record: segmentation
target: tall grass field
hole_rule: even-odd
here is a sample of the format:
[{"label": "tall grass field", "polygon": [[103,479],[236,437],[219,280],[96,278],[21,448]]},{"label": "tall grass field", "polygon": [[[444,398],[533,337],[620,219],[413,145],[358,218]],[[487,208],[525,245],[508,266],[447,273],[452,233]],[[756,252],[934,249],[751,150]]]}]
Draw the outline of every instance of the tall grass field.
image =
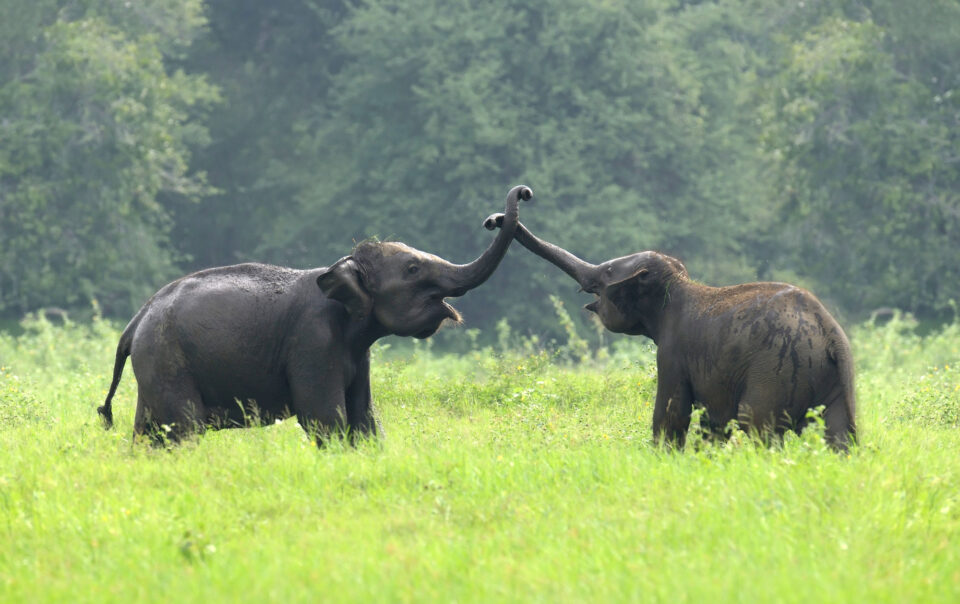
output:
[{"label": "tall grass field", "polygon": [[[501,328],[501,345],[445,357],[422,345],[405,355],[384,344],[373,349],[373,391],[386,436],[351,447],[338,441],[318,450],[292,419],[270,427],[209,432],[172,449],[132,442],[136,386],[129,362],[114,407],[117,426],[104,431],[95,412],[109,385],[119,326],[103,321],[61,325],[34,318],[24,322],[22,334],[0,334],[0,602],[129,602],[133,601],[224,602],[620,602],[960,602],[960,322],[921,336],[908,316],[881,325],[863,324],[849,330],[857,363],[859,445],[841,455],[826,448],[817,427],[768,447],[739,432],[724,442],[689,445],[680,453],[651,444],[651,419],[656,377],[652,345],[637,337],[596,352],[575,337],[548,353]],[[474,331],[453,335],[476,340]]]}]

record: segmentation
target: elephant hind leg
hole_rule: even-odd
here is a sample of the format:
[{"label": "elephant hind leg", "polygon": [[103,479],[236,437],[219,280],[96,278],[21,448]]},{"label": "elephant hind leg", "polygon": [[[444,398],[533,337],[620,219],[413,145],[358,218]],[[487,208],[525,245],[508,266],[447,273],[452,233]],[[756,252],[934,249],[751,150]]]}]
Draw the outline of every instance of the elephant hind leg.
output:
[{"label": "elephant hind leg", "polygon": [[846,451],[849,445],[856,442],[856,431],[855,418],[850,414],[851,407],[842,395],[838,395],[826,406],[823,416],[825,427],[825,437],[828,444],[835,449],[841,451]]},{"label": "elephant hind leg", "polygon": [[736,418],[739,425],[742,430],[768,444],[780,438],[786,430],[792,428],[794,423],[781,407],[780,402],[782,398],[781,389],[777,383],[757,382],[748,385],[736,408]]},{"label": "elephant hind leg", "polygon": [[169,442],[179,442],[184,436],[204,429],[204,423],[207,413],[200,393],[191,380],[183,380],[168,384],[166,388],[152,388],[145,386],[138,388],[137,407],[134,424],[134,436],[144,435],[149,437],[154,444],[159,445]]}]

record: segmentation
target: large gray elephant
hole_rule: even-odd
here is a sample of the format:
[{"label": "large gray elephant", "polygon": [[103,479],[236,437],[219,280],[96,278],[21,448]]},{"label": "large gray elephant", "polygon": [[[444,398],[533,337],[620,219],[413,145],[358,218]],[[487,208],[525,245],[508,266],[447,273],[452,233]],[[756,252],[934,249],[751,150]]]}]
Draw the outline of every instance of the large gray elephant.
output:
[{"label": "large gray elephant", "polygon": [[[742,428],[764,434],[782,434],[786,429],[803,430],[809,409],[823,404],[826,439],[836,448],[844,449],[856,437],[854,375],[850,345],[841,327],[815,296],[806,290],[784,283],[751,283],[726,287],[711,287],[691,281],[683,264],[676,259],[650,250],[592,265],[557,246],[541,240],[520,224],[516,227],[515,238],[529,250],[557,266],[575,280],[583,290],[598,298],[584,307],[597,314],[606,328],[614,332],[647,336],[657,345],[658,384],[653,419],[653,435],[683,446],[693,405],[703,406],[710,428],[720,431],[731,420],[737,420]],[[503,222],[503,214],[489,216],[484,225],[493,230]]]},{"label": "large gray elephant", "polygon": [[333,430],[346,430],[353,434],[377,434],[377,425],[372,408],[369,373],[369,346],[387,334],[428,338],[446,321],[460,322],[460,314],[443,299],[462,296],[488,279],[503,258],[518,223],[518,201],[531,198],[532,190],[518,185],[508,192],[503,229],[479,258],[461,266],[396,242],[365,242],[331,266],[303,271],[261,264],[244,264],[208,269],[188,275],[163,287],[141,308],[124,330],[117,349],[112,383],[100,413],[108,429],[113,423],[111,403],[129,355],[139,385],[134,432],[176,441],[190,431],[270,423],[295,413],[301,425],[320,441]]}]

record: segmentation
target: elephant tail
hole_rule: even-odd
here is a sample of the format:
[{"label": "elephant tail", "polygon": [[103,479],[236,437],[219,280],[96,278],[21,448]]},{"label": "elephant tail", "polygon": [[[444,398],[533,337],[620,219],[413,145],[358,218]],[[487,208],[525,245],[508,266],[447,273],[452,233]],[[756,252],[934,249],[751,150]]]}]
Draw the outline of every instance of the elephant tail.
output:
[{"label": "elephant tail", "polygon": [[123,373],[124,366],[127,358],[130,355],[133,337],[144,310],[141,310],[127,326],[121,336],[117,347],[112,381],[107,395],[104,404],[98,407],[97,411],[103,422],[105,430],[113,427],[112,400],[115,394]]}]

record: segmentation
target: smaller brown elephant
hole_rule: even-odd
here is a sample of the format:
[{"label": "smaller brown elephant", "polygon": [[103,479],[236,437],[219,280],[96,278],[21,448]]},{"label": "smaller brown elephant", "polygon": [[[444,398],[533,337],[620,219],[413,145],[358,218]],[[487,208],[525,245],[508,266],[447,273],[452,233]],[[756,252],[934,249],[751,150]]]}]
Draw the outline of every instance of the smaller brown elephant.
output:
[{"label": "smaller brown elephant", "polygon": [[[826,438],[833,447],[843,450],[856,438],[854,376],[851,348],[842,328],[812,293],[785,283],[751,283],[726,287],[711,287],[691,281],[681,261],[654,251],[641,252],[593,265],[552,244],[539,239],[519,223],[513,236],[526,248],[560,268],[597,299],[584,307],[597,314],[606,328],[614,332],[648,336],[657,346],[658,385],[653,420],[653,435],[683,446],[694,404],[704,407],[710,429],[720,431],[732,420],[737,420],[742,429],[780,436],[787,428],[800,432],[808,420],[807,411],[822,404]],[[494,214],[484,222],[487,229],[499,227],[502,215]]]}]

